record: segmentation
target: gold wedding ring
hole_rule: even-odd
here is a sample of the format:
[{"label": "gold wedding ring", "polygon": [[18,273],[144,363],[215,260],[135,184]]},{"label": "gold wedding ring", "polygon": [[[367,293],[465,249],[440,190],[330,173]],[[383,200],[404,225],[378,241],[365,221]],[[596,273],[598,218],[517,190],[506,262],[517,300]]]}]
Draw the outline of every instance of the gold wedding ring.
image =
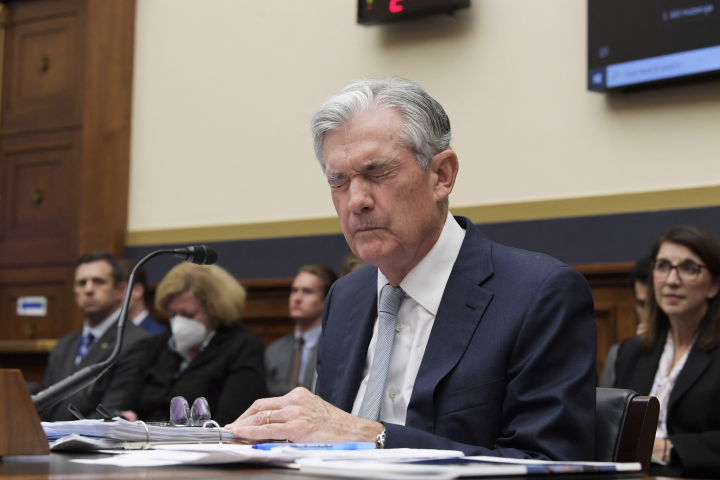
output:
[{"label": "gold wedding ring", "polygon": [[273,410],[269,410],[267,414],[266,422],[269,426],[270,422],[271,424],[270,420],[270,416]]}]

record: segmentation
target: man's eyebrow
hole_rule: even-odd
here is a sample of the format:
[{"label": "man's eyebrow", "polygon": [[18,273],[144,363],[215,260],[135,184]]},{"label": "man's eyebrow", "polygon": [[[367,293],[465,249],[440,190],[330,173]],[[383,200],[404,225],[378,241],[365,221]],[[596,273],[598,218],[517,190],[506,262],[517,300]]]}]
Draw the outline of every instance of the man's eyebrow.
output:
[{"label": "man's eyebrow", "polygon": [[365,173],[373,171],[382,170],[392,169],[397,165],[396,161],[389,159],[379,159],[375,160],[372,160],[368,162],[361,166],[361,168],[357,170],[360,173]]},{"label": "man's eyebrow", "polygon": [[[369,161],[364,164],[359,168],[353,170],[358,173],[363,174],[375,171],[392,170],[399,166],[399,162],[392,159],[378,159]],[[328,172],[326,176],[329,183],[339,182],[346,179],[348,175],[341,172]]]},{"label": "man's eyebrow", "polygon": [[337,182],[346,178],[347,178],[347,175],[343,173],[339,172],[333,173],[329,171],[326,175],[328,183],[332,183]]}]

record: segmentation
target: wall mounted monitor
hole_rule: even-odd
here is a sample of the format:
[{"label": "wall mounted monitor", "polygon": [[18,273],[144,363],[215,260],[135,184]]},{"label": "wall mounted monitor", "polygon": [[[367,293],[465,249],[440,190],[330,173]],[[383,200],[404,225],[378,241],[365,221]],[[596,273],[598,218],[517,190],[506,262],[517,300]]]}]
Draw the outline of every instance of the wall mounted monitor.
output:
[{"label": "wall mounted monitor", "polygon": [[365,25],[370,25],[388,23],[426,15],[447,13],[451,13],[458,9],[470,7],[470,0],[358,0],[358,15],[357,19],[358,23]]},{"label": "wall mounted monitor", "polygon": [[588,0],[588,89],[595,91],[632,88],[652,84],[672,82],[687,78],[720,74],[720,0]]}]

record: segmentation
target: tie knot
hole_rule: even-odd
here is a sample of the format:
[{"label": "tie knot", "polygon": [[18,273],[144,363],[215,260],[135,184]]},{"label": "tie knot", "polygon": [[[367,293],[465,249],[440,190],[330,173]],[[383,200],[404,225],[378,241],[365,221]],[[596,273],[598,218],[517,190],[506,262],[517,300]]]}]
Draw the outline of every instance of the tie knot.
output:
[{"label": "tie knot", "polygon": [[380,301],[380,306],[379,310],[382,312],[389,313],[393,315],[397,314],[400,305],[405,296],[405,291],[400,287],[393,287],[387,283],[381,290]]},{"label": "tie knot", "polygon": [[88,332],[85,336],[85,342],[88,344],[92,343],[94,339],[94,335],[90,332]]}]

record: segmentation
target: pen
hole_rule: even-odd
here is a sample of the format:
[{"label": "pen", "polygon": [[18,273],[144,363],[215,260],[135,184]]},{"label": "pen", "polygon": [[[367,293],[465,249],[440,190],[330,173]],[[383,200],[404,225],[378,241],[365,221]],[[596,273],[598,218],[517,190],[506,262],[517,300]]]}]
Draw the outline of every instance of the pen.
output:
[{"label": "pen", "polygon": [[268,443],[253,445],[251,448],[263,450],[270,450],[279,447],[289,447],[298,449],[315,450],[362,450],[375,449],[377,445],[373,442],[343,442],[339,443]]}]

